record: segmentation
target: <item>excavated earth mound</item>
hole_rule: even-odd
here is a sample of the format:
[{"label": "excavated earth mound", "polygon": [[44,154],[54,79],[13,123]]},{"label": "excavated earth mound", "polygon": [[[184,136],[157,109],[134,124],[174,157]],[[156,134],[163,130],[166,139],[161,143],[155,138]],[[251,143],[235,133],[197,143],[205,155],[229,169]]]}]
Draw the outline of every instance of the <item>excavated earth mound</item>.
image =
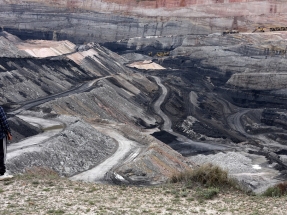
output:
[{"label": "excavated earth mound", "polygon": [[7,168],[13,173],[20,173],[32,167],[48,167],[55,170],[60,174],[65,176],[69,176],[89,169],[102,161],[108,156],[113,153],[116,147],[116,142],[112,139],[102,134],[96,130],[90,125],[75,119],[75,121],[67,126],[65,130],[48,140],[29,148],[23,154],[23,151],[13,151],[8,154]]}]

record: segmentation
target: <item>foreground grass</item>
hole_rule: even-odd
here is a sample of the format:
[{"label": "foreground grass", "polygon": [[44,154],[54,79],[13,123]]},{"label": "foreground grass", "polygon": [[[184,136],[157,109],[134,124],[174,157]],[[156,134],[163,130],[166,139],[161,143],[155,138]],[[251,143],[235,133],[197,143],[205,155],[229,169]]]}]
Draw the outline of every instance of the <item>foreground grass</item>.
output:
[{"label": "foreground grass", "polygon": [[[78,182],[73,182],[66,179],[57,177],[19,176],[12,180],[8,181],[0,182],[0,214],[62,214],[255,214],[285,214],[287,207],[287,197],[285,196],[278,198],[255,196],[249,196],[237,190],[225,190],[197,188],[187,189],[184,184],[179,183],[153,187],[111,186],[113,185],[94,184]],[[203,197],[207,195],[207,199]]]}]

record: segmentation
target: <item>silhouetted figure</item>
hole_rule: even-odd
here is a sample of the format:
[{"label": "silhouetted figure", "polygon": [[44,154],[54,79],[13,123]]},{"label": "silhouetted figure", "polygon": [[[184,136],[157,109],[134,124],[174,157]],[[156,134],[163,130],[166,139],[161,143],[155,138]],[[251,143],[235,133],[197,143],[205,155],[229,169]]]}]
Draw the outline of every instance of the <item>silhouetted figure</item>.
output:
[{"label": "silhouetted figure", "polygon": [[5,113],[2,107],[0,105],[0,180],[6,179],[8,178],[12,178],[13,176],[7,174],[6,171],[5,160],[6,162],[7,144],[7,140],[12,140],[11,130],[7,121],[7,118]]}]

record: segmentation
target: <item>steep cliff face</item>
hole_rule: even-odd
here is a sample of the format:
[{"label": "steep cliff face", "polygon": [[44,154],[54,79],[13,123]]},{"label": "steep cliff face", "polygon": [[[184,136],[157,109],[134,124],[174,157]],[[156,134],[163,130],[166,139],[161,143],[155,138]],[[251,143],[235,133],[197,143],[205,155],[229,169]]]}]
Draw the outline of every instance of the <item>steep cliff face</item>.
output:
[{"label": "steep cliff face", "polygon": [[[265,14],[272,13],[274,14],[284,12],[284,8],[278,6],[285,2],[284,1],[272,0],[147,0],[106,0],[102,1],[96,0],[28,0],[30,1],[22,0],[1,0],[0,3],[5,4],[21,4],[27,6],[33,5],[39,3],[55,7],[61,7],[66,8],[70,10],[76,10],[83,9],[81,10],[102,11],[115,11],[119,12],[123,11],[132,12],[135,8],[150,9],[165,8],[169,10],[178,10],[182,8],[188,8],[197,7],[195,10],[206,8],[205,10],[208,11],[216,10],[217,8],[221,8],[222,13],[228,13],[227,11],[231,12],[236,7],[241,8],[245,7],[246,10],[247,11],[237,11],[237,14],[248,14],[248,10],[252,14],[259,14],[260,12]],[[260,6],[255,10],[245,6],[250,6],[255,5]],[[194,15],[188,14],[181,14],[181,16],[192,16]],[[223,5],[227,5],[231,8],[223,8]],[[213,9],[205,7],[211,5]]]},{"label": "steep cliff face", "polygon": [[76,43],[91,42],[89,41],[103,42],[112,41],[134,37],[145,36],[187,34],[205,34],[217,32],[221,32],[226,29],[237,29],[243,32],[251,32],[260,25],[269,26],[285,26],[287,22],[286,14],[287,6],[283,1],[263,1],[255,0],[251,1],[241,0],[205,0],[201,1],[195,0],[174,0],[166,1],[162,0],[152,1],[131,1],[109,0],[105,1],[89,0],[54,0],[46,1],[42,0],[20,1],[2,1],[0,3],[0,26],[5,30],[18,36],[23,39],[38,39],[61,40],[66,39]]}]

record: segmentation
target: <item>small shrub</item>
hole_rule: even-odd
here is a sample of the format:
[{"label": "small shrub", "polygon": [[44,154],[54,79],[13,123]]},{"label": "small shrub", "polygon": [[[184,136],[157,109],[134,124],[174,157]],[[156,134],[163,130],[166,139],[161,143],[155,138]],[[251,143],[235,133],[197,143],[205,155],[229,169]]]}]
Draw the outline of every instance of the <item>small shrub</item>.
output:
[{"label": "small shrub", "polygon": [[95,205],[95,202],[93,201],[89,201],[89,205]]},{"label": "small shrub", "polygon": [[280,183],[272,187],[269,187],[263,194],[263,196],[274,197],[280,197],[286,195],[287,195],[287,180],[286,182]]},{"label": "small shrub", "polygon": [[192,201],[196,200],[192,197],[188,198],[187,197],[187,201]]},{"label": "small shrub", "polygon": [[184,172],[179,173],[172,176],[170,181],[173,183],[182,182],[186,183],[187,187],[191,187],[194,183],[198,183],[207,187],[218,187],[235,186],[233,181],[232,180],[228,178],[228,173],[219,167],[211,164],[206,164],[192,170],[188,170]]},{"label": "small shrub", "polygon": [[47,185],[51,187],[55,186],[54,182],[53,181],[49,181],[45,183],[47,184]]},{"label": "small shrub", "polygon": [[75,191],[84,191],[86,189],[79,187],[74,188]]},{"label": "small shrub", "polygon": [[282,183],[279,183],[277,186],[282,194],[282,195],[286,195],[287,193],[287,181],[286,181]]},{"label": "small shrub", "polygon": [[209,187],[220,186],[225,186],[229,184],[230,184],[227,171],[222,170],[220,167],[209,164],[207,164],[195,169],[193,172],[193,176],[192,179],[193,181],[198,182],[203,185],[205,185]]},{"label": "small shrub", "polygon": [[193,170],[189,169],[183,172],[177,173],[172,175],[171,180],[170,178],[171,183],[186,182],[188,182],[192,176],[193,174]]},{"label": "small shrub", "polygon": [[187,197],[188,196],[188,192],[183,192],[182,194],[181,192],[181,197]]}]

